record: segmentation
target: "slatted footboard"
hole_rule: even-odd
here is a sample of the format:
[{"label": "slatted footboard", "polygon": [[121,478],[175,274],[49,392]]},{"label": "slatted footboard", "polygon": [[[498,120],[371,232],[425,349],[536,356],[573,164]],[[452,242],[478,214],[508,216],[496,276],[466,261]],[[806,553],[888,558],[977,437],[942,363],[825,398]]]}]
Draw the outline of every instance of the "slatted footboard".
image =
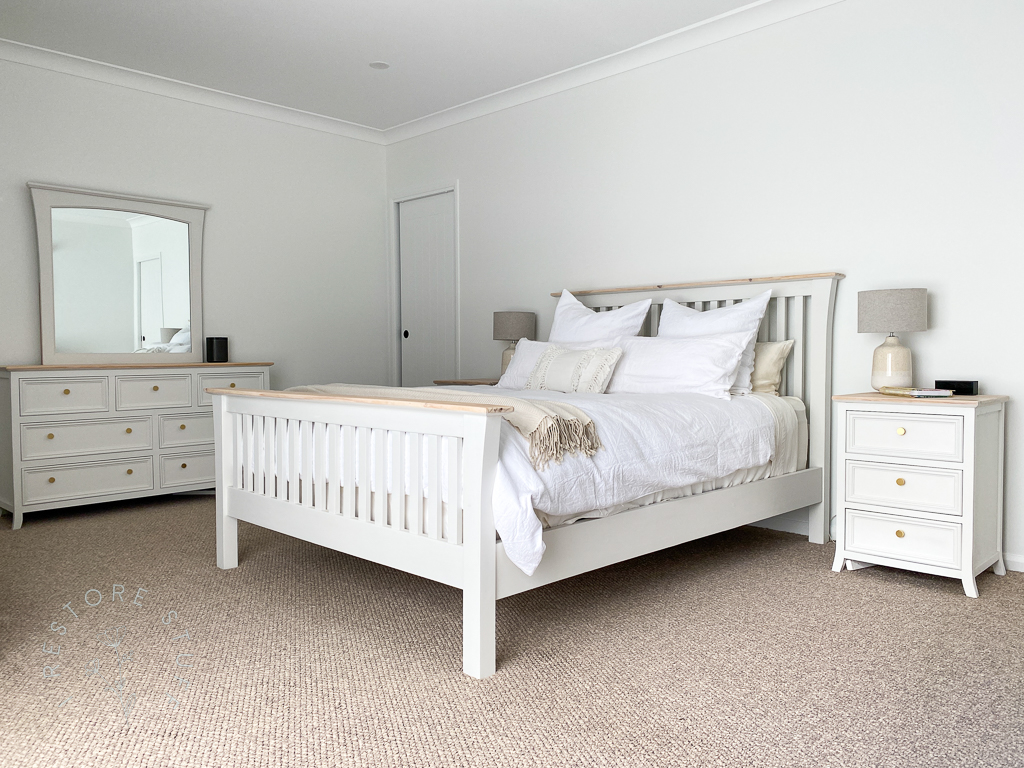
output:
[{"label": "slatted footboard", "polygon": [[239,519],[462,589],[464,594],[463,666],[467,674],[481,679],[495,671],[495,532],[491,503],[501,416],[507,408],[496,406],[220,389],[212,389],[217,461],[217,558],[220,569],[238,566],[237,523]]}]

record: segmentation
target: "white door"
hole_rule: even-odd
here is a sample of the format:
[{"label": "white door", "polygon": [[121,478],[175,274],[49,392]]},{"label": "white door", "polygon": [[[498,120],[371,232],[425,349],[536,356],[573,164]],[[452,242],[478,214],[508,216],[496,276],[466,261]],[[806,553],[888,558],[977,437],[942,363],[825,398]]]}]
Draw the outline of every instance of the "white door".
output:
[{"label": "white door", "polygon": [[401,386],[428,386],[435,380],[457,378],[457,287],[454,220],[454,192],[448,192],[399,203],[399,235],[401,338]]},{"label": "white door", "polygon": [[139,299],[138,308],[139,324],[141,335],[141,347],[148,347],[161,342],[160,330],[163,325],[163,300],[161,259],[157,258],[138,262],[139,274]]}]

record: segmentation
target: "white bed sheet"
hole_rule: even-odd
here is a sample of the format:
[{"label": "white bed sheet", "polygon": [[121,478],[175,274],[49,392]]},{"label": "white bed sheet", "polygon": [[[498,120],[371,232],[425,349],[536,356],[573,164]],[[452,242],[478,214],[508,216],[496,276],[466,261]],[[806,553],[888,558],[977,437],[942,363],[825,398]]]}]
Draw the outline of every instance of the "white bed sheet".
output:
[{"label": "white bed sheet", "polygon": [[694,485],[727,479],[744,470],[765,468],[750,475],[753,480],[772,470],[766,466],[779,454],[774,474],[795,470],[799,451],[799,419],[790,399],[763,395],[750,395],[724,400],[693,394],[652,395],[560,393],[549,391],[505,391],[487,387],[487,391],[533,400],[557,400],[577,405],[595,420],[603,447],[592,458],[574,454],[538,473],[529,461],[528,442],[505,421],[502,425],[493,499],[495,525],[509,559],[530,576],[544,555],[543,520],[560,524],[584,517],[608,514],[640,504],[653,494],[693,492]]}]

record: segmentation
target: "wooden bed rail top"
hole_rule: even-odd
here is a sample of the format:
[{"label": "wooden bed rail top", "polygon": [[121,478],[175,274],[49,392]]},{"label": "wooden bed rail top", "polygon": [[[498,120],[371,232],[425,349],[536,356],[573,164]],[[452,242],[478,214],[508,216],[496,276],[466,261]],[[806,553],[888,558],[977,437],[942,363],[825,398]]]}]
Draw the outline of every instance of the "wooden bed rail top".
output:
[{"label": "wooden bed rail top", "polygon": [[[643,292],[691,288],[754,284],[761,283],[802,281],[820,279],[843,279],[846,275],[835,272],[754,278],[745,278],[672,284],[660,284],[641,286],[570,291],[575,296],[595,295],[613,293]],[[559,297],[561,292],[551,292],[551,297]]]},{"label": "wooden bed rail top", "polygon": [[281,391],[220,388],[205,388],[206,392],[213,395],[225,395],[247,397],[321,401],[340,401],[365,404],[412,407],[474,413],[495,414],[514,412],[514,407],[467,402],[446,402],[420,398],[413,399],[395,398],[363,397],[358,396],[317,394]]}]

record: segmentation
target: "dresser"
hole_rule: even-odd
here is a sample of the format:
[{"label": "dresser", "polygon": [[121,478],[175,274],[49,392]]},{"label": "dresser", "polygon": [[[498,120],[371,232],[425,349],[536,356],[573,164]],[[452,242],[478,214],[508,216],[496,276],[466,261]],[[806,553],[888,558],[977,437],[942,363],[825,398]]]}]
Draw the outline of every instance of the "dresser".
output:
[{"label": "dresser", "polygon": [[836,525],[837,545],[833,571],[879,565],[900,568],[960,579],[967,597],[979,597],[975,577],[990,566],[999,575],[1005,575],[1002,546],[1005,396],[988,395],[929,399],[903,398],[867,393],[836,396],[839,432],[837,487],[839,512]]},{"label": "dresser", "polygon": [[140,365],[11,366],[0,369],[0,508],[14,513],[13,529],[19,529],[27,512],[211,488],[215,483],[212,401],[205,388],[268,389],[271,363],[169,363]]}]

